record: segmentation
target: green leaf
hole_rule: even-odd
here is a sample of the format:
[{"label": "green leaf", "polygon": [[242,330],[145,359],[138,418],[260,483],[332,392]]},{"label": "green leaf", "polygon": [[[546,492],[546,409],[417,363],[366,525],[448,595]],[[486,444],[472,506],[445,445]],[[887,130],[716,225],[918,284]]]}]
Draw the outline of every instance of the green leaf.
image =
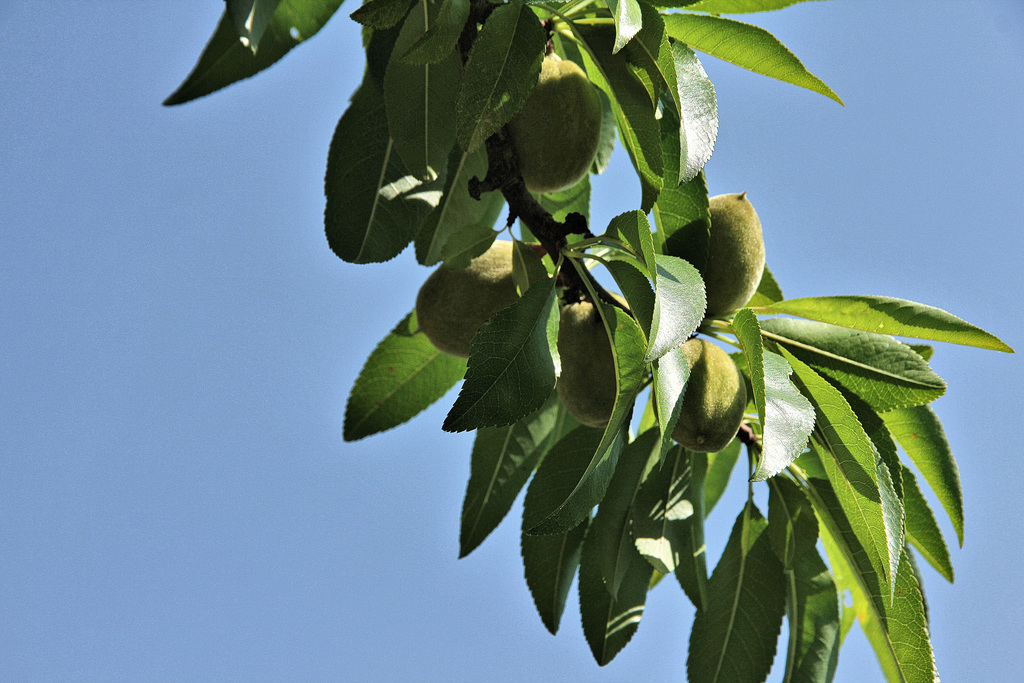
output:
[{"label": "green leaf", "polygon": [[662,454],[666,453],[673,442],[671,437],[681,413],[682,399],[690,372],[690,368],[680,346],[670,350],[658,360],[654,372],[654,394],[660,418],[659,422],[662,438]]},{"label": "green leaf", "polygon": [[402,53],[402,60],[412,64],[428,64],[441,62],[454,51],[458,39],[469,15],[470,7],[470,0],[442,0],[435,19],[429,30],[417,39],[415,43]]},{"label": "green leaf", "polygon": [[774,554],[766,531],[768,524],[752,502],[748,502],[738,517],[724,551],[708,583],[708,608],[696,613],[690,637],[687,670],[689,683],[739,683],[745,681],[762,681],[767,677],[774,657],[784,611],[785,585],[782,566]]},{"label": "green leaf", "polygon": [[464,232],[483,235],[490,233],[493,241],[493,226],[504,205],[503,197],[499,191],[484,194],[479,201],[469,196],[468,183],[473,176],[483,178],[487,169],[487,158],[484,149],[469,154],[457,148],[452,150],[448,163],[444,190],[439,202],[424,220],[423,225],[415,239],[416,254],[419,264],[431,266],[445,259],[453,268],[459,265],[446,256],[450,255],[449,241]]},{"label": "green leaf", "polygon": [[648,345],[644,362],[652,362],[685,342],[701,323],[706,306],[704,283],[698,271],[688,262],[676,257],[659,254],[655,255],[656,267],[654,280],[656,293]]},{"label": "green leaf", "polygon": [[720,17],[689,14],[672,14],[665,17],[666,28],[670,36],[696,49],[759,74],[803,87],[828,97],[842,104],[842,100],[823,82],[807,70],[797,57],[770,33],[759,27]]},{"label": "green leaf", "polygon": [[550,277],[542,258],[532,246],[521,241],[515,240],[513,248],[513,278],[519,291],[524,294],[534,283],[544,281]]},{"label": "green leaf", "polygon": [[958,468],[942,426],[937,416],[928,405],[885,412],[880,415],[893,436],[923,476],[946,511],[956,532],[961,548],[963,544],[963,496]]},{"label": "green leaf", "polygon": [[584,544],[581,560],[579,586],[580,608],[584,635],[598,664],[604,667],[628,643],[637,629],[642,616],[647,593],[653,573],[652,567],[636,551],[632,546],[628,546],[628,564],[625,575],[615,597],[610,594],[593,559],[592,546],[589,535]]},{"label": "green leaf", "polygon": [[595,517],[587,538],[590,562],[596,569],[610,597],[615,599],[636,552],[629,526],[630,511],[647,465],[658,456],[657,443],[658,431],[652,428],[645,431],[632,442],[625,446]]},{"label": "green leaf", "polygon": [[226,0],[226,12],[231,18],[242,44],[247,46],[255,54],[258,50],[259,42],[273,15],[279,4],[280,0]]},{"label": "green leaf", "polygon": [[617,53],[640,31],[642,24],[641,7],[637,0],[606,0],[613,19],[615,28],[615,39],[612,52]]},{"label": "green leaf", "polygon": [[708,455],[708,467],[705,482],[704,498],[705,502],[705,517],[711,513],[727,486],[741,450],[741,442],[737,439],[733,439],[728,446],[719,452]]},{"label": "green leaf", "polygon": [[802,298],[780,301],[757,311],[766,314],[783,313],[846,327],[891,335],[946,342],[1013,353],[1013,349],[993,335],[941,309],[901,299],[875,296],[834,296]]},{"label": "green leaf", "polygon": [[513,1],[493,11],[479,33],[466,62],[462,85],[457,96],[456,111],[457,138],[460,146],[467,151],[473,151],[521,110],[537,83],[544,54],[545,33],[535,12],[518,0]]},{"label": "green leaf", "polygon": [[[703,273],[707,260],[710,221],[708,205],[708,192],[703,172],[692,180],[675,188],[670,187],[663,189],[653,210],[656,227],[655,240],[660,252],[685,259]],[[672,126],[671,122],[665,123],[670,113],[665,113],[662,118],[662,129]],[[666,161],[666,177],[673,173],[672,165]]]},{"label": "green leaf", "polygon": [[691,482],[692,476],[691,458],[684,448],[677,447],[654,468],[640,487],[630,513],[631,530],[637,550],[661,573],[671,573],[692,550],[689,543],[688,523],[695,511]]},{"label": "green leaf", "polygon": [[946,384],[913,349],[886,335],[852,330],[822,323],[803,320],[775,318],[761,321],[762,334],[766,338],[776,342],[806,363],[859,396],[878,412],[930,402],[945,392]]},{"label": "green leaf", "polygon": [[673,40],[670,44],[675,76],[673,97],[679,110],[681,123],[680,136],[681,163],[677,183],[685,183],[695,178],[712,155],[719,125],[716,94],[713,85],[693,50]]},{"label": "green leaf", "polygon": [[602,499],[608,486],[626,439],[625,429],[620,429],[608,447],[601,451],[602,430],[581,426],[566,435],[554,445],[545,458],[528,487],[524,502],[523,529],[526,533],[541,535],[564,533],[579,524]]},{"label": "green leaf", "polygon": [[783,560],[786,583],[786,611],[789,622],[789,635],[784,683],[817,683],[830,680],[838,656],[840,643],[840,620],[837,586],[817,551],[818,527],[811,504],[797,485],[787,479],[777,477],[770,480],[769,515],[769,531],[776,554]]},{"label": "green leaf", "polygon": [[849,590],[853,597],[853,608],[844,608],[844,619],[848,609],[855,614],[875,652],[888,681],[904,683],[932,683],[938,679],[924,612],[923,597],[912,566],[904,553],[896,579],[895,599],[889,606],[883,602],[876,575],[860,571],[856,560],[857,548],[848,543],[849,535],[843,531],[845,518],[829,496],[828,486],[819,480],[810,480],[811,499],[822,525],[822,539],[840,591]]},{"label": "green leaf", "polygon": [[406,316],[370,355],[354,385],[346,406],[342,438],[352,441],[389,429],[405,422],[442,397],[465,375],[467,361],[443,353],[436,349],[426,336],[417,332],[414,312]]},{"label": "green leaf", "polygon": [[441,428],[446,431],[462,431],[513,423],[539,408],[548,398],[555,385],[558,353],[556,346],[559,313],[553,277],[536,284],[511,306],[495,314],[477,332],[473,339],[465,381]]},{"label": "green leaf", "polygon": [[[629,259],[629,261],[609,261],[605,265],[628,304],[631,311],[642,331],[645,338],[649,337],[655,306],[655,294],[650,281],[639,263]],[[643,349],[647,349],[645,340]]]},{"label": "green leaf", "polygon": [[815,407],[817,430],[820,440],[821,449],[816,449],[843,515],[848,519],[849,530],[854,537],[846,540],[851,546],[855,543],[861,549],[855,566],[862,572],[872,571],[877,574],[878,589],[890,590],[891,584],[887,579],[892,576],[898,562],[901,547],[891,547],[887,533],[876,465],[877,453],[855,414],[841,393],[811,368],[783,349],[783,354],[792,366],[798,385]]},{"label": "green leaf", "polygon": [[733,327],[747,362],[754,401],[762,427],[761,455],[752,481],[763,481],[779,473],[791,464],[805,449],[814,424],[814,409],[805,397],[795,388],[790,379],[791,368],[784,358],[762,348],[761,331],[756,317],[750,309],[743,308],[734,316]]},{"label": "green leaf", "polygon": [[585,49],[584,60],[589,78],[610,97],[621,139],[638,174],[642,190],[641,210],[645,213],[649,212],[663,186],[664,167],[661,156],[660,127],[655,116],[656,108],[648,91],[633,71],[624,53],[613,54],[614,34],[610,27],[570,24],[572,31]]},{"label": "green leaf", "polygon": [[593,174],[602,174],[606,169],[616,146],[616,122],[615,113],[608,95],[601,88],[595,88],[601,101],[602,113],[602,119],[599,142],[590,171]]},{"label": "green leaf", "polygon": [[911,470],[903,465],[902,477],[905,494],[904,500],[906,517],[906,538],[931,565],[950,583],[954,583],[954,572],[948,549],[930,506],[924,497]]},{"label": "green leaf", "polygon": [[241,42],[227,9],[197,63],[185,81],[164,101],[164,105],[180,104],[206,95],[240,80],[247,78],[272,65],[294,47],[317,33],[341,5],[341,0],[281,0],[259,39],[259,48],[255,53]]},{"label": "green leaf", "polygon": [[351,18],[362,25],[378,30],[384,30],[397,25],[408,13],[415,0],[369,0],[351,14]]},{"label": "green leaf", "polygon": [[367,77],[354,95],[351,104],[339,121],[330,145],[325,182],[326,205],[325,210],[326,235],[331,248],[342,260],[353,263],[363,263],[387,261],[400,253],[414,236],[427,213],[438,203],[441,188],[436,184],[424,184],[409,173],[395,152],[388,132],[383,94],[371,78]]},{"label": "green leaf", "polygon": [[707,581],[708,577],[704,525],[705,514],[704,507],[705,474],[708,470],[708,454],[701,452],[687,451],[691,462],[690,494],[694,509],[693,515],[689,519],[685,537],[681,542],[682,547],[688,550],[683,556],[674,573],[678,583],[697,609],[706,609],[708,604],[707,593]]},{"label": "green leaf", "polygon": [[[758,12],[775,10],[784,8],[807,0],[699,0],[695,2],[682,2],[689,10],[714,14],[729,14]],[[654,3],[660,6],[682,6],[673,4],[669,5],[658,1]]]},{"label": "green leaf", "polygon": [[580,560],[582,546],[591,520],[586,516],[576,527],[562,534],[540,535],[521,534],[521,549],[526,581],[541,619],[551,634],[557,633],[567,597]]},{"label": "green leaf", "polygon": [[650,226],[645,216],[642,212],[635,210],[619,214],[610,221],[603,237],[621,240],[633,249],[646,271],[646,275],[651,277],[655,270],[656,266],[654,247]]},{"label": "green leaf", "polygon": [[460,559],[469,554],[493,531],[508,512],[518,494],[541,459],[555,442],[578,425],[553,393],[547,404],[535,413],[512,425],[478,430],[471,455],[471,472],[462,508],[460,535]]},{"label": "green leaf", "polygon": [[420,38],[426,34],[436,15],[435,4],[422,0],[408,15],[399,34],[385,73],[384,90],[388,126],[396,151],[410,172],[417,177],[429,180],[436,178],[446,165],[455,139],[455,100],[452,94],[458,91],[462,73],[462,62],[453,50],[437,64],[411,64],[400,58]]},{"label": "green leaf", "polygon": [[748,307],[755,308],[769,305],[784,299],[783,293],[776,279],[766,265],[763,272],[759,285],[755,293],[747,304]]}]

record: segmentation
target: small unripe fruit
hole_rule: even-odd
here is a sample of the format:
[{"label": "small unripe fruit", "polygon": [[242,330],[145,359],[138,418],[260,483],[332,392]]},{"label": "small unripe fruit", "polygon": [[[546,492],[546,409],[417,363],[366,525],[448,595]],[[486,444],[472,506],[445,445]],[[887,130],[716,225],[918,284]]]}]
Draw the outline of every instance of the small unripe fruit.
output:
[{"label": "small unripe fruit", "polygon": [[690,375],[685,386],[679,420],[671,435],[674,439],[690,450],[709,452],[721,451],[735,437],[741,424],[747,401],[746,387],[739,369],[727,353],[715,344],[702,339],[690,339],[681,348],[690,368]]},{"label": "small unripe fruit", "polygon": [[544,58],[538,83],[521,111],[509,123],[512,138],[518,154],[520,170],[528,190],[538,193],[553,192],[570,187],[580,180],[589,170],[600,140],[602,116],[602,108],[599,96],[584,72],[576,63],[551,54]]},{"label": "small unripe fruit", "polygon": [[593,427],[604,427],[611,417],[617,393],[616,375],[611,346],[603,323],[593,303],[585,300],[562,307],[557,345],[561,361],[561,373],[556,386],[557,393],[568,412],[582,424]]},{"label": "small unripe fruit", "polygon": [[472,340],[478,329],[495,313],[513,304],[519,298],[512,274],[512,241],[495,241],[487,251],[472,260],[467,268],[456,270],[441,266],[428,277],[418,292],[416,310],[419,327],[439,350],[450,355],[468,358]]},{"label": "small unripe fruit", "polygon": [[725,315],[745,305],[757,289],[760,282],[765,264],[765,250],[760,220],[745,193],[713,196],[709,200],[710,222],[708,257],[704,275],[707,300],[706,317]]}]

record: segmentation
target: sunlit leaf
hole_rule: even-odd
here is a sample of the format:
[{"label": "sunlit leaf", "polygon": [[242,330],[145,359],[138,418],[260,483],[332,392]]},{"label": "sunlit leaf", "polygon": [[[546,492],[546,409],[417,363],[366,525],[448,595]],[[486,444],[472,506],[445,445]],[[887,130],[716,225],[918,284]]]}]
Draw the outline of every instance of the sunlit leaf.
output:
[{"label": "sunlit leaf", "polygon": [[797,57],[769,32],[759,27],[722,17],[679,13],[665,16],[666,28],[671,36],[691,47],[762,75],[803,87],[826,96],[841,104],[841,99],[823,82],[808,71]]},{"label": "sunlit leaf", "polygon": [[905,494],[906,538],[921,555],[951,584],[954,580],[954,572],[948,549],[930,506],[924,497],[911,470],[904,465],[903,470],[903,482]]},{"label": "sunlit leaf", "polygon": [[878,333],[959,344],[1013,353],[1013,349],[993,335],[953,315],[935,307],[895,298],[874,296],[830,296],[792,299],[778,302],[760,310],[761,314],[784,313],[841,326]]}]

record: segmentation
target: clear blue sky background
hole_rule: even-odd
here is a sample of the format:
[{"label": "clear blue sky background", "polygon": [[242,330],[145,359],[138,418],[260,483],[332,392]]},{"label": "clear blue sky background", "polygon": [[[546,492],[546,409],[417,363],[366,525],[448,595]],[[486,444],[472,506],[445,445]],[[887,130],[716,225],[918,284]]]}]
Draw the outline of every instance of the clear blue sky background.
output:
[{"label": "clear blue sky background", "polygon": [[[322,179],[330,134],[361,74],[362,57],[349,3],[316,37],[259,77],[177,109],[159,105],[187,74],[217,22],[223,2],[3,1],[0,11],[0,680],[681,681],[692,609],[672,581],[653,591],[637,636],[610,666],[597,668],[582,637],[574,592],[557,638],[544,631],[522,578],[516,520],[510,518],[468,559],[456,560],[459,516],[472,438],[438,429],[453,395],[402,428],[349,445],[340,439],[345,398],[367,354],[409,309],[425,274],[408,253],[384,265],[345,265],[330,253],[322,231]],[[722,129],[707,173],[712,193],[748,190],[763,219],[769,262],[789,296],[859,293],[899,296],[948,309],[1024,350],[1020,309],[1024,160],[1024,6],[1015,0],[839,1],[807,3],[753,19],[771,29],[846,100],[846,109],[820,96],[704,57],[718,94]],[[955,587],[924,566],[938,667],[945,681],[1004,681],[1020,676],[1024,580],[1021,535],[1021,357],[939,344],[933,365],[951,387],[935,404],[960,463],[966,501],[966,546],[954,550]],[[595,182],[595,225],[636,204],[638,186],[621,148],[611,171]],[[838,682],[881,680],[881,672],[857,630],[841,656]],[[740,475],[709,520],[710,553],[717,557],[744,494]]]}]

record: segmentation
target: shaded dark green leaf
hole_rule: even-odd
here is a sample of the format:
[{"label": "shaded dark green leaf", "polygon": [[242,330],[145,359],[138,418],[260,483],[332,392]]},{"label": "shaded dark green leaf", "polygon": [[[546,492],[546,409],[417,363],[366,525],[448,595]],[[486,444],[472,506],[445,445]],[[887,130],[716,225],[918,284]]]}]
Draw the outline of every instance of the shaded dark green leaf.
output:
[{"label": "shaded dark green leaf", "polygon": [[540,535],[521,534],[521,549],[526,581],[541,619],[551,634],[557,633],[567,597],[580,560],[583,543],[591,520],[587,517],[574,528],[562,534]]},{"label": "shaded dark green leaf", "polygon": [[691,632],[687,664],[688,680],[692,683],[739,683],[745,681],[763,681],[768,675],[775,653],[785,607],[785,584],[782,565],[774,554],[766,531],[768,524],[754,505],[749,501],[738,517],[724,551],[708,583],[708,608],[697,612]]},{"label": "shaded dark green leaf", "polygon": [[462,431],[513,423],[537,409],[547,400],[556,382],[558,309],[553,278],[537,283],[511,306],[496,313],[477,332],[473,339],[465,381],[456,400],[441,427],[446,431]]},{"label": "shaded dark green leaf", "polygon": [[708,467],[705,482],[704,500],[705,506],[705,518],[711,512],[726,489],[733,470],[740,454],[742,443],[737,439],[733,439],[728,446],[719,452],[708,455]]},{"label": "shaded dark green leaf", "polygon": [[441,62],[454,51],[456,43],[469,15],[470,7],[470,0],[443,0],[437,11],[437,15],[428,30],[415,41],[401,56],[403,60],[412,64],[424,64]]},{"label": "shaded dark green leaf", "polygon": [[280,0],[226,0],[226,12],[231,18],[241,42],[245,45],[254,53],[258,52],[259,42],[272,17],[276,10]]},{"label": "shaded dark green leaf", "polygon": [[370,0],[349,15],[353,20],[362,25],[378,30],[384,30],[397,25],[406,15],[416,0]]},{"label": "shaded dark green leaf", "polygon": [[951,584],[954,580],[954,572],[948,549],[930,506],[924,497],[911,470],[904,465],[902,473],[905,496],[904,500],[906,519],[906,538],[915,549]]},{"label": "shaded dark green leaf", "polygon": [[389,429],[405,422],[442,397],[465,375],[466,360],[445,354],[436,349],[426,336],[416,331],[415,313],[410,313],[396,327],[371,353],[354,385],[346,406],[342,438],[352,441]]},{"label": "shaded dark green leaf", "polygon": [[766,265],[763,272],[758,288],[747,304],[748,307],[755,308],[769,305],[784,299],[783,293],[780,286],[772,273]]},{"label": "shaded dark green leaf", "polygon": [[365,78],[339,122],[330,145],[325,182],[325,226],[328,242],[334,253],[347,262],[362,263],[387,261],[400,253],[415,235],[427,213],[437,204],[440,194],[439,183],[424,184],[409,173],[395,151],[387,127],[383,94],[371,78]]},{"label": "shaded dark green leaf", "polygon": [[183,83],[164,101],[164,105],[180,104],[208,94],[240,80],[247,78],[272,65],[298,44],[316,34],[331,17],[341,4],[342,0],[281,0],[259,39],[259,49],[255,52],[241,42],[227,9],[192,71]]},{"label": "shaded dark green leaf", "polygon": [[471,472],[462,508],[460,532],[460,558],[472,552],[505,517],[518,494],[546,452],[565,434],[578,426],[553,393],[547,404],[535,413],[524,418],[515,425],[478,429],[471,456]]},{"label": "shaded dark green leaf", "polygon": [[521,110],[537,83],[544,53],[545,33],[535,12],[518,0],[500,6],[492,12],[473,45],[465,66],[462,85],[459,91],[456,106],[457,140],[464,150],[473,151]]}]

